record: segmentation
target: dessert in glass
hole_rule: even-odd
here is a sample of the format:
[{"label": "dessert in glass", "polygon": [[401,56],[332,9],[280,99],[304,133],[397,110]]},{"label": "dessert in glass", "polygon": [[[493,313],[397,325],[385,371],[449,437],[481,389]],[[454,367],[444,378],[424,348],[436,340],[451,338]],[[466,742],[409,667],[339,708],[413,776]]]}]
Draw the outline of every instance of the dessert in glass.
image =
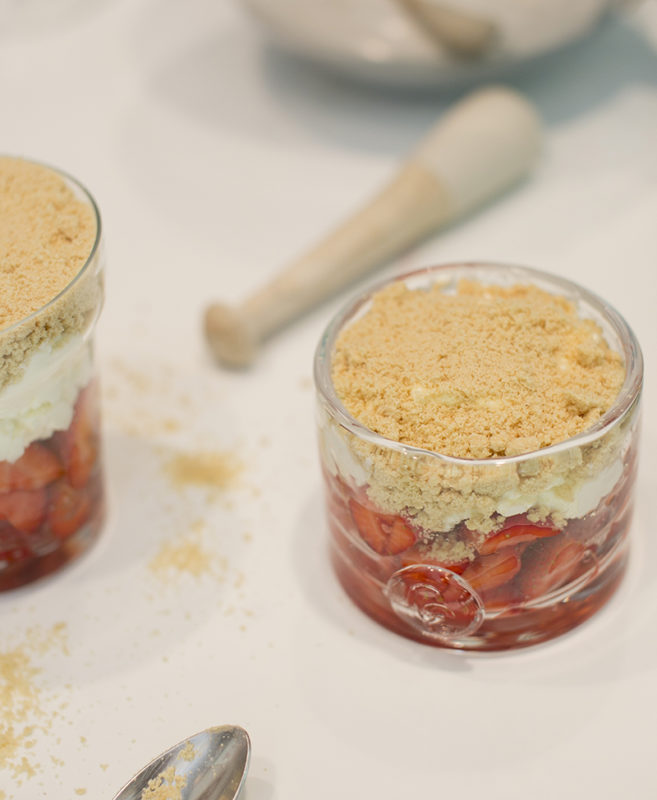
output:
[{"label": "dessert in glass", "polygon": [[99,213],[94,200],[78,182],[58,171],[20,158],[0,157],[0,591],[17,587],[52,572],[88,549],[99,533],[104,511],[98,388],[94,375],[92,334],[103,302],[101,230]]},{"label": "dessert in glass", "polygon": [[358,297],[329,324],[315,355],[320,458],[323,471],[333,567],[344,589],[362,610],[389,629],[427,644],[470,650],[496,650],[521,647],[550,639],[582,623],[614,594],[626,567],[637,453],[643,362],[637,341],[624,319],[603,300],[572,282],[528,268],[478,263],[437,266],[387,281]]}]

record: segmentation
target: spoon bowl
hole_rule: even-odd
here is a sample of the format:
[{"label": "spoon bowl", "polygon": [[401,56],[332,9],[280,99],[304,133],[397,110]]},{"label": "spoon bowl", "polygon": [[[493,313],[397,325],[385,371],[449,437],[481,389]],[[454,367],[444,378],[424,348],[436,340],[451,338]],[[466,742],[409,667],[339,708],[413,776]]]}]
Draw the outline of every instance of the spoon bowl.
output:
[{"label": "spoon bowl", "polygon": [[245,730],[238,726],[227,725],[207,729],[178,743],[154,759],[138,773],[115,795],[114,800],[156,800],[160,797],[184,800],[233,800],[237,798],[244,784],[250,756],[250,740]]}]

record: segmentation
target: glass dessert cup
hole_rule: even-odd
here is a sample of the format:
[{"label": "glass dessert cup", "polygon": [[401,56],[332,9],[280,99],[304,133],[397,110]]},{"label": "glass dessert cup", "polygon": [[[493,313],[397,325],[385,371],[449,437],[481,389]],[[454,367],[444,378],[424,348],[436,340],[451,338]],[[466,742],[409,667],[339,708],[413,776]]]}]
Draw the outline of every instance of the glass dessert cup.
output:
[{"label": "glass dessert cup", "polygon": [[605,302],[572,282],[526,268],[491,264],[454,264],[426,269],[396,278],[411,288],[425,288],[438,282],[448,294],[463,277],[487,285],[531,284],[574,303],[578,316],[596,321],[610,347],[621,355],[625,370],[624,383],[612,407],[587,430],[552,446],[518,455],[480,459],[457,458],[403,444],[380,436],[351,417],[338,397],[331,378],[331,362],[337,337],[348,325],[368,311],[373,294],[392,281],[379,284],[356,299],[328,325],[315,355],[319,445],[330,537],[330,557],[337,576],[348,595],[366,614],[391,630],[415,640],[437,646],[479,651],[517,648],[545,641],[576,627],[602,607],[618,587],[626,567],[637,455],[640,400],[643,364],[638,342],[622,317]]},{"label": "glass dessert cup", "polygon": [[51,573],[88,550],[100,532],[104,516],[104,503],[98,386],[93,366],[93,333],[103,303],[103,264],[100,217],[94,200],[80,184],[56,170],[51,170],[64,180],[77,199],[88,205],[95,221],[95,241],[83,265],[67,286],[45,305],[14,324],[0,330],[0,356],[17,364],[17,378],[0,387],[0,591],[16,588]]}]

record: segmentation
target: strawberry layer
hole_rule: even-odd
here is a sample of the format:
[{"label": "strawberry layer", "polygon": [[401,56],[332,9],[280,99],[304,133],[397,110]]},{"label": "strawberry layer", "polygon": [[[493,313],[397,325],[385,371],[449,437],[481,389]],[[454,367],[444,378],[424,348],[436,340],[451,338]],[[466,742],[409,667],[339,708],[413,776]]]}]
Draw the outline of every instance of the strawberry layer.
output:
[{"label": "strawberry layer", "polygon": [[50,437],[32,442],[16,461],[0,461],[0,591],[22,585],[53,571],[88,547],[100,528],[103,511],[103,490],[100,457],[100,427],[97,385],[93,381],[79,393],[68,429],[55,431]]},{"label": "strawberry layer", "polygon": [[595,511],[580,520],[569,521],[563,528],[533,524],[523,515],[503,520],[501,529],[482,538],[461,525],[448,534],[433,534],[415,527],[411,519],[382,512],[370,503],[363,490],[324,472],[328,517],[334,557],[351,573],[348,591],[363,608],[378,597],[374,605],[380,607],[389,602],[396,613],[416,630],[432,638],[460,637],[470,631],[476,615],[486,614],[482,633],[488,633],[488,619],[502,615],[514,619],[517,633],[523,632],[522,615],[538,604],[569,602],[570,597],[591,584],[625,553],[624,544],[632,512],[631,496],[636,467],[635,455],[631,454],[623,478]]}]

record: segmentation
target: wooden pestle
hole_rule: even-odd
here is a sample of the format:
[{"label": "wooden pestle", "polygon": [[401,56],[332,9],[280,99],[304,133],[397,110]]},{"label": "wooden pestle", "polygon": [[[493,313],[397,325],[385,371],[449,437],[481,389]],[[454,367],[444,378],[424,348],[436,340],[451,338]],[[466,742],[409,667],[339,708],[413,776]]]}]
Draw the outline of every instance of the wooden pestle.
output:
[{"label": "wooden pestle", "polygon": [[329,296],[438,229],[455,220],[490,199],[523,177],[537,161],[541,142],[541,127],[538,114],[526,99],[514,91],[503,87],[491,87],[473,93],[450,109],[406,161],[393,179],[372,201],[313,248],[285,268],[272,280],[237,307],[214,303],[205,313],[205,333],[211,349],[218,361],[228,366],[245,367],[253,361],[263,340]]}]

